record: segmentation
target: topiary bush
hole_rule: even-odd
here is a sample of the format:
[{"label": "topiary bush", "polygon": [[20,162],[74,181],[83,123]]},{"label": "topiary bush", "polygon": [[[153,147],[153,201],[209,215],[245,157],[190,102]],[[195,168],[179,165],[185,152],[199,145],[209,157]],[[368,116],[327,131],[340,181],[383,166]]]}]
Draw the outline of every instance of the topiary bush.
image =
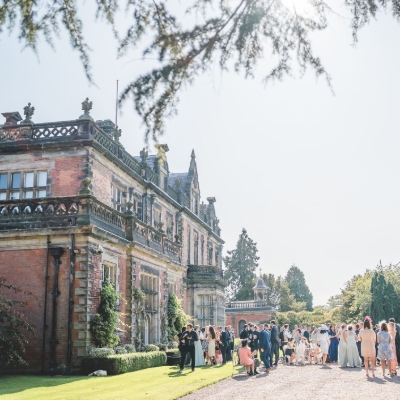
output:
[{"label": "topiary bush", "polygon": [[143,346],[143,351],[145,352],[149,352],[160,351],[159,347],[155,345],[151,344]]},{"label": "topiary bush", "polygon": [[95,358],[101,358],[116,354],[115,353],[115,351],[113,349],[109,348],[100,348],[92,347],[88,349],[87,352],[88,357]]},{"label": "topiary bush", "polygon": [[167,351],[167,344],[163,343],[158,343],[157,346],[158,347],[160,351]]},{"label": "topiary bush", "polygon": [[126,354],[128,353],[124,346],[117,346],[114,348],[115,354]]},{"label": "topiary bush", "polygon": [[169,342],[167,347],[169,348],[167,349],[174,349],[179,347],[177,346],[179,346],[177,342],[173,341],[174,342]]},{"label": "topiary bush", "polygon": [[174,348],[176,349],[168,349],[166,352],[167,356],[180,356],[180,352],[178,348]]},{"label": "topiary bush", "polygon": [[167,357],[165,352],[160,352],[155,352],[125,354],[113,355],[106,357],[100,357],[96,358],[92,357],[87,357],[82,360],[82,372],[87,375],[98,370],[106,370],[108,375],[116,375],[135,371],[153,367],[164,366],[166,363]]},{"label": "topiary bush", "polygon": [[127,353],[135,353],[136,351],[136,349],[134,345],[130,344],[126,344],[122,347],[124,347]]}]

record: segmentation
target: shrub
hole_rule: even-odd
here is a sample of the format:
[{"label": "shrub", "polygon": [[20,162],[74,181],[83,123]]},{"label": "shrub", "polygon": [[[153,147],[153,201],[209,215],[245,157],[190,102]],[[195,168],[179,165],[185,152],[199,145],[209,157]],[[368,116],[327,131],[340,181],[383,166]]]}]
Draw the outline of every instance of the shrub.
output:
[{"label": "shrub", "polygon": [[113,349],[109,348],[100,348],[92,347],[87,350],[88,357],[95,358],[102,358],[110,356],[115,354],[115,352]]},{"label": "shrub", "polygon": [[163,343],[159,343],[158,345],[157,343],[157,347],[158,347],[160,351],[167,351],[167,344]]},{"label": "shrub", "polygon": [[101,290],[101,298],[99,306],[98,313],[93,316],[90,322],[90,326],[97,345],[104,347],[110,347],[116,345],[119,341],[119,337],[115,332],[119,323],[119,313],[115,310],[117,305],[117,301],[120,297],[120,293],[117,293],[113,285],[108,281],[106,281]]},{"label": "shrub", "polygon": [[145,352],[149,352],[160,351],[159,347],[155,345],[151,344],[143,346],[143,351]]},{"label": "shrub", "polygon": [[179,345],[178,344],[177,342],[173,341],[171,342],[169,342],[168,345],[168,349],[177,349]]},{"label": "shrub", "polygon": [[124,347],[127,353],[135,353],[136,351],[135,346],[131,344],[126,344],[122,347]]},{"label": "shrub", "polygon": [[106,357],[101,357],[97,358],[91,357],[84,358],[82,361],[82,370],[85,375],[97,370],[106,370],[108,375],[116,375],[148,368],[162,366],[166,364],[166,352],[149,352],[147,353],[137,353],[113,355]]},{"label": "shrub", "polygon": [[126,354],[128,353],[124,346],[117,346],[114,348],[115,354]]},{"label": "shrub", "polygon": [[180,356],[180,352],[178,348],[174,348],[176,349],[168,349],[166,352],[167,356]]}]

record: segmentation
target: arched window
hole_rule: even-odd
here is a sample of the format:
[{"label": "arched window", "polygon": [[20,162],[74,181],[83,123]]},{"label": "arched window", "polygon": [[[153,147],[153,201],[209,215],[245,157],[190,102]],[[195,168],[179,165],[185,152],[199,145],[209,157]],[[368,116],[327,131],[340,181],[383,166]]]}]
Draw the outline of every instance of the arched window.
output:
[{"label": "arched window", "polygon": [[242,320],[239,321],[238,326],[239,330],[237,334],[238,337],[240,333],[244,328],[245,323],[246,325],[246,321],[242,319]]}]

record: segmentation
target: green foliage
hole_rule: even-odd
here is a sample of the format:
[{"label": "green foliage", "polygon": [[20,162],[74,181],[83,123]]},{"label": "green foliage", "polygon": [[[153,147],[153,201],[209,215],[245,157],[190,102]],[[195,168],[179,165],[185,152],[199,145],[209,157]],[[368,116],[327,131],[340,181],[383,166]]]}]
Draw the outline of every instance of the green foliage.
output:
[{"label": "green foliage", "polygon": [[174,348],[172,349],[168,349],[166,352],[167,356],[179,356],[180,354],[180,352],[178,348]]},{"label": "green foliage", "polygon": [[101,296],[98,313],[93,316],[90,322],[90,326],[93,333],[96,344],[101,347],[113,347],[119,342],[119,338],[115,331],[119,324],[119,313],[115,311],[117,304],[117,300],[121,297],[116,291],[113,285],[109,282],[105,282],[101,291]]},{"label": "green foliage", "polygon": [[151,344],[147,345],[146,344],[143,348],[144,353],[145,352],[149,352],[160,351],[159,347],[155,345]]},{"label": "green foliage", "polygon": [[136,351],[136,349],[134,345],[130,344],[126,344],[122,347],[124,347],[127,353],[135,353]]},{"label": "green foliage", "polygon": [[115,350],[111,348],[100,348],[92,347],[87,350],[87,355],[88,357],[99,358],[107,357],[115,354]]},{"label": "green foliage", "polygon": [[117,346],[114,348],[115,354],[126,354],[128,353],[124,346]]},{"label": "green foliage", "polygon": [[327,312],[322,308],[315,308],[312,312],[304,310],[299,312],[292,311],[284,312],[277,312],[275,317],[279,326],[288,323],[292,329],[294,325],[318,326],[322,324],[333,323],[341,322],[339,321],[337,312],[333,309]]},{"label": "green foliage", "polygon": [[33,296],[31,293],[6,283],[6,278],[0,277],[0,366],[4,367],[10,365],[29,365],[23,358],[26,344],[29,343],[27,333],[34,333],[34,326],[29,323],[27,318],[22,309],[29,304],[22,300],[17,300],[12,298],[13,296],[21,298]]},{"label": "green foliage", "polygon": [[159,351],[167,351],[168,347],[169,346],[165,343],[159,343],[155,345],[159,348]]},{"label": "green foliage", "polygon": [[267,297],[267,302],[278,309],[281,312],[285,312],[293,310],[296,311],[301,311],[306,309],[306,302],[296,302],[295,298],[291,293],[287,282],[280,276],[276,277],[272,274],[263,274],[262,277],[268,288]]},{"label": "green foliage", "polygon": [[312,294],[307,285],[305,279],[304,274],[297,266],[293,265],[288,271],[286,275],[285,280],[288,285],[290,292],[294,297],[296,301],[301,303],[305,302],[308,311],[312,311],[313,307],[312,306],[313,298]]},{"label": "green foliage", "polygon": [[399,265],[394,265],[382,266],[380,263],[374,271],[368,270],[362,275],[357,275],[347,282],[338,297],[340,320],[347,323],[362,319],[367,315],[371,315],[374,323],[376,323],[383,319],[391,318],[400,319],[400,269]]},{"label": "green foliage", "polygon": [[135,331],[134,343],[135,343],[136,350],[140,350],[142,344],[141,333],[144,329],[144,325],[146,316],[145,307],[146,295],[140,288],[134,287],[132,291],[132,296],[134,313]]},{"label": "green foliage", "polygon": [[173,342],[168,342],[167,348],[170,349],[177,349],[178,347],[178,343],[175,341],[171,341]]},{"label": "green foliage", "polygon": [[[314,54],[309,35],[324,30],[328,26],[327,13],[331,11],[322,0],[309,1],[310,12],[306,12],[280,1],[267,3],[257,0],[239,1],[235,3],[217,0],[187,0],[183,2],[172,2],[132,0],[121,1],[113,0],[95,0],[95,16],[108,22],[115,38],[119,56],[126,55],[131,50],[156,60],[155,66],[138,76],[133,77],[121,94],[120,102],[132,96],[138,114],[146,126],[146,139],[150,133],[154,137],[164,132],[166,118],[175,114],[180,90],[193,83],[198,75],[210,71],[215,64],[225,71],[232,63],[236,71],[240,71],[247,77],[252,77],[260,59],[267,59],[270,66],[264,81],[281,80],[287,75],[291,75],[296,64],[302,73],[310,66],[317,76],[324,76],[330,85],[330,78],[318,56]],[[63,26],[68,34],[72,46],[78,53],[88,79],[92,79],[89,52],[89,46],[83,33],[83,20],[92,18],[82,6],[80,2],[68,0],[46,1],[14,0],[3,1],[0,10],[0,32],[11,31],[18,26],[18,36],[26,46],[36,50],[42,36],[51,45]],[[354,41],[357,42],[357,32],[381,11],[390,9],[396,19],[400,20],[400,0],[348,0],[343,3],[351,15],[351,25]],[[121,15],[126,21],[126,31],[118,32],[121,26],[115,22]]]},{"label": "green foliage", "polygon": [[92,357],[84,358],[82,361],[82,369],[84,374],[88,374],[100,369],[102,370],[106,370],[108,375],[116,375],[141,370],[147,368],[162,366],[166,364],[166,352],[149,352],[147,353],[138,353],[114,355],[96,358]]},{"label": "green foliage", "polygon": [[226,291],[227,297],[232,300],[248,300],[253,298],[254,294],[253,289],[256,276],[255,272],[258,265],[257,244],[248,235],[246,230],[242,228],[242,232],[237,243],[235,250],[226,252],[228,255],[223,259],[226,269],[224,273],[224,277],[228,284]]},{"label": "green foliage", "polygon": [[167,312],[168,324],[167,328],[168,342],[174,342],[174,337],[177,333],[181,332],[181,328],[186,325],[193,318],[186,314],[185,313],[182,307],[182,300],[178,298],[175,294],[170,294],[168,299]]}]

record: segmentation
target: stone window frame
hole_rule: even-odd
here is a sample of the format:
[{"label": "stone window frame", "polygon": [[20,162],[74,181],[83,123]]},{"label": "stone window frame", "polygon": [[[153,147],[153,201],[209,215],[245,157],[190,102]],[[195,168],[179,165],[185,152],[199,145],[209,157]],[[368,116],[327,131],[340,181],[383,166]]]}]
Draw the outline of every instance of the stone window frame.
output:
[{"label": "stone window frame", "polygon": [[[115,277],[114,286],[117,292],[119,292],[119,275],[120,271],[118,261],[118,257],[115,255],[108,253],[104,252],[102,255],[101,265],[101,269],[102,275],[101,284],[103,284],[103,279],[104,275],[103,272],[104,264],[105,264],[114,268],[115,273]],[[119,300],[118,298],[117,303],[119,306]]]},{"label": "stone window frame", "polygon": [[[153,217],[152,226],[156,228],[157,228],[158,223],[162,222],[162,207],[160,204],[156,203],[154,203],[153,206]],[[157,220],[158,218],[158,222]]]},{"label": "stone window frame", "polygon": [[175,294],[176,296],[177,291],[177,287],[176,282],[172,281],[169,281],[168,284],[168,294]]},{"label": "stone window frame", "polygon": [[159,287],[160,281],[159,276],[146,272],[140,272],[140,288],[146,295],[146,301],[145,305],[146,309],[146,313],[155,313],[158,311]]},{"label": "stone window frame", "polygon": [[[48,185],[47,185],[49,174],[48,169],[39,168],[37,169],[30,169],[16,170],[0,171],[0,176],[6,176],[7,181],[6,184],[6,188],[0,188],[0,201],[9,200],[39,198],[48,197]],[[33,186],[25,186],[25,181],[27,173],[33,173]],[[12,178],[14,174],[20,174],[19,183],[18,187],[12,187]],[[46,173],[45,181],[45,185],[38,185],[39,173]],[[12,194],[18,193],[18,198],[13,198]],[[27,197],[27,193],[31,193],[31,196]],[[1,183],[1,177],[0,180]]]},{"label": "stone window frame", "polygon": [[113,180],[111,183],[111,207],[120,212],[124,212],[125,211],[125,207],[126,199],[127,195],[126,188],[117,182]]},{"label": "stone window frame", "polygon": [[[205,326],[214,324],[213,323],[214,315],[214,308],[213,295],[211,294],[204,293],[202,294],[198,294],[198,300],[199,298],[198,307],[200,313],[198,318],[201,322],[201,324]],[[203,301],[207,299],[210,301]],[[208,310],[208,313],[205,311]]]}]

